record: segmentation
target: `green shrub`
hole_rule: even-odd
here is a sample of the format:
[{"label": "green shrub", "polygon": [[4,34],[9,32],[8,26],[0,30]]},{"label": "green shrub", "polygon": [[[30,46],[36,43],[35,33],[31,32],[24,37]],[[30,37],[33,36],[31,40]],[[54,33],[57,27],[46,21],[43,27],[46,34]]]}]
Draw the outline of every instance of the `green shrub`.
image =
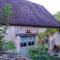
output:
[{"label": "green shrub", "polygon": [[46,60],[48,55],[47,51],[48,53],[48,47],[44,45],[40,45],[37,47],[33,47],[29,49],[29,56],[31,60]]},{"label": "green shrub", "polygon": [[60,60],[60,58],[56,56],[50,56],[48,52],[48,46],[44,45],[40,45],[37,47],[33,47],[29,49],[29,56],[30,60]]},{"label": "green shrub", "polygon": [[15,42],[10,41],[6,43],[6,48],[9,49],[15,49],[16,47],[14,43]]}]

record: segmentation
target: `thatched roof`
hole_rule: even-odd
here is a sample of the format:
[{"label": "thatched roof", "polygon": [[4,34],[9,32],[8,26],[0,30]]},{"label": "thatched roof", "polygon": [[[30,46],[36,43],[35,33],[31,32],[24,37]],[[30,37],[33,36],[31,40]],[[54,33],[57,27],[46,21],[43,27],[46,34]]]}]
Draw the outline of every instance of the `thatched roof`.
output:
[{"label": "thatched roof", "polygon": [[[7,3],[12,4],[13,10],[13,15],[10,19],[9,23],[12,25],[26,26],[33,26],[36,27],[34,26],[39,27],[60,27],[59,23],[58,23],[54,17],[42,6],[38,4],[36,4],[26,0],[0,0],[0,9],[4,8],[4,7]],[[5,24],[5,21],[4,21],[0,19],[0,24]]]}]

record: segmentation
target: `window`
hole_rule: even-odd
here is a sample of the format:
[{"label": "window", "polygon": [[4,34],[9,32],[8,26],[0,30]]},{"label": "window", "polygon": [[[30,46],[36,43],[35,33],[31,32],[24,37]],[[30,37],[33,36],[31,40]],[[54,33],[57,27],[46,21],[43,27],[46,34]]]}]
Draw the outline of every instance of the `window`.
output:
[{"label": "window", "polygon": [[34,41],[30,41],[29,43],[28,41],[28,46],[34,45]]},{"label": "window", "polygon": [[34,45],[34,41],[32,41],[32,45]]},{"label": "window", "polygon": [[20,47],[24,47],[31,46],[35,44],[34,41],[35,43],[35,36],[30,36],[26,35],[28,36],[21,36],[20,45]]},{"label": "window", "polygon": [[20,43],[20,45],[21,47],[25,47],[26,46],[26,42],[22,43]]},{"label": "window", "polygon": [[26,43],[24,43],[24,46],[26,46]]},{"label": "window", "polygon": [[20,46],[23,47],[23,43],[20,43]]},{"label": "window", "polygon": [[31,42],[28,42],[29,47],[31,44]]}]

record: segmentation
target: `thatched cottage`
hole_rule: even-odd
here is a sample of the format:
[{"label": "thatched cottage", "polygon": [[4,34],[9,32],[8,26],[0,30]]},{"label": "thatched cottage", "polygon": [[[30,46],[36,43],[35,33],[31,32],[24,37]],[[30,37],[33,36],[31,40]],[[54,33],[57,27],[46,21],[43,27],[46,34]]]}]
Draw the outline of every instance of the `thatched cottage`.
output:
[{"label": "thatched cottage", "polygon": [[[15,42],[16,46],[16,51],[18,54],[19,52],[21,56],[26,56],[28,51],[28,49],[29,47],[37,44],[38,38],[38,33],[43,32],[47,29],[46,28],[50,27],[51,29],[52,27],[56,28],[60,27],[59,23],[58,23],[54,17],[41,5],[34,3],[31,2],[26,0],[0,0],[0,9],[3,9],[6,4],[11,4],[13,8],[12,11],[13,11],[13,15],[10,19],[9,24],[9,26],[7,30],[7,34],[6,39],[9,40],[13,40]],[[0,24],[3,24],[3,26],[6,22],[5,21],[0,19]]]}]

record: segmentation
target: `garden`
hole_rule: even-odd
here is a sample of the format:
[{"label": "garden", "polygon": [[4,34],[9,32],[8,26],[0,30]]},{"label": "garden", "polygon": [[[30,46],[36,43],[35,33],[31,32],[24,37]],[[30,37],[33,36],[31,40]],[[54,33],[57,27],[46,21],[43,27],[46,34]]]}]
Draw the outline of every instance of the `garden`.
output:
[{"label": "garden", "polygon": [[39,46],[35,48],[36,47],[32,47],[29,51],[29,58],[32,60],[60,60],[60,57],[56,56],[51,56],[48,51],[48,47],[45,45],[39,45]]},{"label": "garden", "polygon": [[[60,60],[60,56],[58,56],[59,51],[58,53],[57,49],[57,47],[54,51],[54,55],[52,55],[53,52],[49,52],[49,46],[48,41],[45,41],[45,37],[46,37],[48,33],[46,32],[44,33],[40,33],[39,36],[39,41],[40,41],[37,47],[31,47],[29,50],[29,58],[32,60]],[[50,32],[50,34],[54,35],[57,31],[57,29],[50,29],[49,27],[48,32]],[[60,51],[60,47],[57,46],[59,49]],[[55,53],[56,53],[56,54],[55,55]]]}]

